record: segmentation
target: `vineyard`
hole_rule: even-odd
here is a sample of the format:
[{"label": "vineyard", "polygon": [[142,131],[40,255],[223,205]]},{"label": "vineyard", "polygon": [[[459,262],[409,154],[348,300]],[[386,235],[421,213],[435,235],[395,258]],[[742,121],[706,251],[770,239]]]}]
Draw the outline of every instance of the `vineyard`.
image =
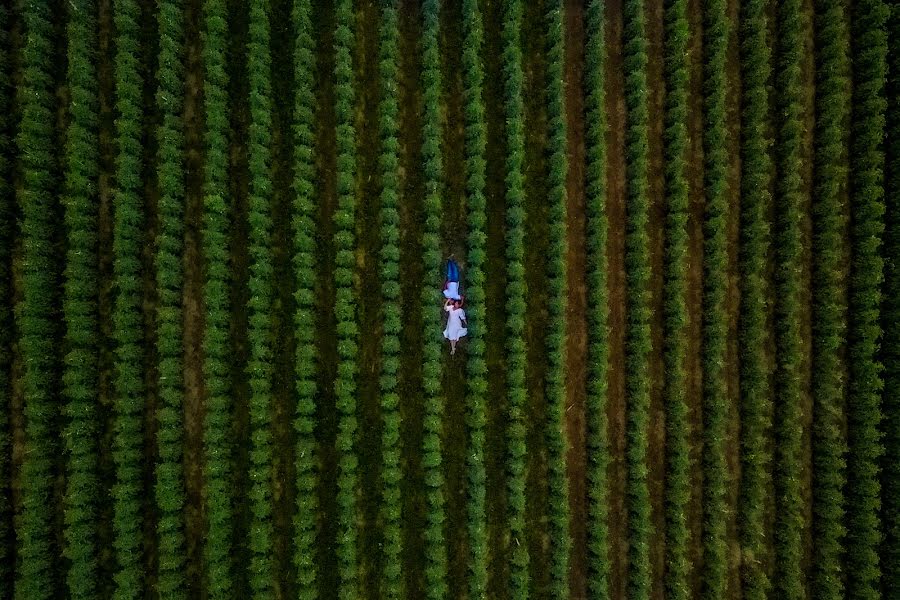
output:
[{"label": "vineyard", "polygon": [[[0,4],[0,600],[117,598],[487,599],[894,598],[900,589],[900,5],[881,0],[11,0]],[[460,263],[468,331],[453,356],[442,334],[444,267],[449,256]]]}]

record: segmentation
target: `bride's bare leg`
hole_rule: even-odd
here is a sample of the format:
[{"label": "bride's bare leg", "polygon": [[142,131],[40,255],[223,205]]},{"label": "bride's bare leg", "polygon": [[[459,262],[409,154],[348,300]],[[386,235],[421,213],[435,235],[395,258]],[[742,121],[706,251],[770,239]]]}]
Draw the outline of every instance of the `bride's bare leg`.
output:
[{"label": "bride's bare leg", "polygon": [[452,340],[450,341],[451,349],[451,355],[453,355],[455,354],[456,346],[456,340]]}]

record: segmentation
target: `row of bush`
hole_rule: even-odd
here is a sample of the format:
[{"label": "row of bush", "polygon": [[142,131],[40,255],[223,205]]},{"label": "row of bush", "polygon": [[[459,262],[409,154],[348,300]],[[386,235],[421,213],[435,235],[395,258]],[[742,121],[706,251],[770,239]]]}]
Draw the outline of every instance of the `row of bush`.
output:
[{"label": "row of bush", "polygon": [[295,369],[296,415],[294,430],[296,438],[295,460],[296,478],[296,512],[294,520],[294,566],[296,570],[297,593],[299,598],[311,600],[317,597],[317,546],[318,484],[317,473],[319,454],[315,437],[316,419],[317,371],[316,328],[317,206],[315,164],[314,158],[316,101],[314,84],[315,48],[311,0],[297,0],[293,3],[291,17],[295,31],[294,62],[294,96],[293,151],[294,167],[292,228],[293,236],[293,263],[296,289],[295,294],[294,330],[296,337]]},{"label": "row of bush", "polygon": [[585,56],[585,185],[587,268],[587,358],[588,372],[585,405],[587,465],[587,507],[588,591],[591,597],[602,599],[609,598],[610,562],[609,558],[608,489],[607,469],[611,461],[607,429],[607,410],[609,351],[609,309],[607,245],[608,223],[606,210],[607,192],[607,175],[605,70],[606,66],[605,5],[604,0],[590,0],[587,6],[585,28],[587,37]]},{"label": "row of bush", "polygon": [[204,0],[202,17],[203,105],[205,123],[204,146],[202,247],[205,277],[203,292],[204,306],[203,365],[206,412],[204,418],[204,476],[206,519],[207,523],[204,555],[207,592],[211,598],[218,600],[232,597],[234,589],[233,566],[234,530],[232,448],[232,389],[230,383],[231,346],[229,342],[231,265],[229,255],[230,224],[233,206],[228,193],[229,108],[226,52],[228,41],[227,7],[225,0]]},{"label": "row of bush", "polygon": [[769,536],[768,519],[772,480],[770,447],[772,407],[769,382],[770,360],[767,350],[769,337],[768,274],[770,187],[772,172],[768,85],[771,72],[766,0],[750,0],[741,6],[739,30],[743,104],[742,110],[740,147],[741,169],[740,245],[738,263],[741,274],[739,285],[741,299],[738,318],[738,341],[740,348],[740,446],[741,468],[738,517],[739,541],[741,549],[741,593],[749,599],[762,600],[769,595]]},{"label": "row of bush", "polygon": [[689,84],[688,57],[689,27],[686,0],[673,0],[665,4],[664,21],[664,53],[663,74],[665,86],[664,115],[664,186],[666,202],[664,284],[663,294],[664,329],[662,350],[665,369],[663,387],[665,411],[666,483],[665,491],[666,593],[673,600],[685,600],[691,595],[687,516],[688,503],[691,496],[689,427],[686,393],[687,373],[686,368],[688,315],[686,303],[689,201],[687,180],[688,118],[688,96]]},{"label": "row of bush", "polygon": [[97,538],[99,521],[98,438],[99,364],[98,267],[99,263],[98,238],[99,200],[98,196],[99,154],[97,73],[94,57],[98,45],[97,4],[90,0],[82,0],[69,5],[67,31],[68,83],[70,94],[68,126],[64,160],[65,177],[63,201],[67,239],[63,310],[66,325],[63,388],[66,422],[64,436],[68,457],[64,513],[65,525],[65,555],[70,562],[67,577],[68,591],[72,598],[92,598],[97,588],[98,551]]},{"label": "row of bush", "polygon": [[646,463],[647,458],[650,390],[649,355],[651,349],[649,280],[650,274],[648,225],[649,205],[647,190],[648,144],[647,38],[645,27],[644,0],[626,0],[623,4],[623,58],[625,109],[625,285],[625,345],[626,455],[625,459],[628,529],[628,565],[627,594],[633,598],[645,598],[649,596],[651,581],[650,554],[651,516]]}]

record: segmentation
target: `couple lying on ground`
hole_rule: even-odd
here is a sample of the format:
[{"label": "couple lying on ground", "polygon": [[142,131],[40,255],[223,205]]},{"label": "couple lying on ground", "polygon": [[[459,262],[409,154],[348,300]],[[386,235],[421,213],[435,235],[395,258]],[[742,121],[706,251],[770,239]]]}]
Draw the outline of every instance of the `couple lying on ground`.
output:
[{"label": "couple lying on ground", "polygon": [[467,325],[465,313],[463,309],[464,297],[459,294],[459,268],[452,256],[447,262],[447,275],[444,286],[443,294],[445,298],[444,309],[448,314],[447,325],[443,332],[444,337],[450,341],[451,355],[455,355],[456,345],[460,338],[467,335]]}]

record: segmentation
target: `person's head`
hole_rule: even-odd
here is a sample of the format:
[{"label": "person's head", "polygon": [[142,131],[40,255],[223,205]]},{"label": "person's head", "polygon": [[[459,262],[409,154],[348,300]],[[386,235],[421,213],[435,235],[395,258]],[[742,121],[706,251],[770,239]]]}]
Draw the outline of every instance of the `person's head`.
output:
[{"label": "person's head", "polygon": [[459,309],[461,305],[461,304],[460,300],[453,300],[453,306],[455,309]]}]

